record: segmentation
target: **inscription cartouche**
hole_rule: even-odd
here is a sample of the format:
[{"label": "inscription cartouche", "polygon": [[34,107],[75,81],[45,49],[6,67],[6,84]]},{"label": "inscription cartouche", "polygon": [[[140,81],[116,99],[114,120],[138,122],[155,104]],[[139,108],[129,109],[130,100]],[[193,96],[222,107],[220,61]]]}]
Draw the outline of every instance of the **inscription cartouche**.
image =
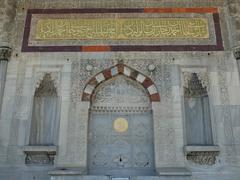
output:
[{"label": "inscription cartouche", "polygon": [[116,18],[118,19],[110,18],[80,19],[55,19],[38,19],[36,27],[36,40],[142,40],[140,39],[147,40],[169,38],[209,38],[208,20],[205,18]]}]

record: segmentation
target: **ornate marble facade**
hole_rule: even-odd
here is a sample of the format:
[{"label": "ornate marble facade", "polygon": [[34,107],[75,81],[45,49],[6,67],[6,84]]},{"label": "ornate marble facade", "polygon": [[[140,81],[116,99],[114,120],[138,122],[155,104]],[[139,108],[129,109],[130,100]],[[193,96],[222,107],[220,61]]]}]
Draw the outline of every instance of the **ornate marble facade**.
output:
[{"label": "ornate marble facade", "polygon": [[[20,1],[10,0],[2,0],[0,10],[0,161],[0,180],[83,180],[125,178],[133,180],[160,180],[165,179],[188,180],[199,179],[238,180],[240,164],[240,117],[239,44],[238,32],[239,6],[237,1],[213,0],[204,1],[178,0],[165,1],[143,0],[138,1],[90,0],[71,0],[67,2],[60,0],[24,0]],[[94,27],[101,30],[98,35],[84,38],[92,30],[92,26],[79,27],[78,22],[69,21],[67,26],[62,22],[57,22],[59,18],[70,20],[77,17],[79,20],[104,18],[110,21],[117,19],[121,24],[123,19],[136,19],[126,26],[124,32],[131,31],[135,38],[117,37],[114,28],[102,22],[95,21]],[[192,19],[205,20],[204,29],[200,32],[201,22],[189,22],[202,37],[195,38],[195,32],[183,32],[178,23],[162,23],[163,19],[174,20],[179,19],[186,20]],[[212,138],[207,142],[188,138],[192,127],[205,133],[203,139]],[[163,38],[145,38],[152,31],[152,27],[158,28],[155,35],[168,34]],[[42,26],[38,30],[38,22],[52,20],[50,24]],[[35,36],[37,32],[47,28],[48,35]],[[207,97],[207,101],[192,100],[197,97]],[[193,123],[201,118],[204,125],[200,126]],[[61,27],[58,31],[51,29],[54,23]],[[136,25],[137,20],[144,18],[148,20]],[[38,142],[36,137],[43,137],[45,143]],[[150,21],[154,18],[158,23]],[[37,98],[47,98],[41,101]],[[73,24],[70,29],[68,24]],[[73,38],[68,38],[69,33]]]}]

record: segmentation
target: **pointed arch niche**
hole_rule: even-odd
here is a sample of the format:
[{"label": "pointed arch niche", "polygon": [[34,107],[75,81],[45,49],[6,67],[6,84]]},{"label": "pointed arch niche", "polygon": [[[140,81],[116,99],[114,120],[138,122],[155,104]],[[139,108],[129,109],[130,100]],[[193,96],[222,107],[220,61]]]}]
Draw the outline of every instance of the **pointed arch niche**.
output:
[{"label": "pointed arch niche", "polygon": [[56,155],[58,134],[59,121],[60,117],[60,99],[58,95],[57,89],[50,73],[45,73],[42,79],[39,84],[36,88],[34,93],[32,109],[32,114],[30,124],[30,129],[28,141],[28,145],[24,147],[23,151],[26,154],[25,161],[26,164],[47,165],[54,165],[54,156]]},{"label": "pointed arch niche", "polygon": [[160,102],[160,96],[156,87],[152,80],[141,73],[123,64],[117,64],[117,65],[103,71],[94,76],[86,85],[83,92],[82,101],[90,102],[90,109],[88,125],[87,164],[88,174],[94,175],[99,174],[109,174],[113,176],[126,175],[126,176],[143,175],[155,175],[156,171],[154,141],[154,124],[152,108],[152,102]]},{"label": "pointed arch niche", "polygon": [[32,115],[31,128],[30,132],[29,145],[38,145],[42,146],[51,145],[56,145],[57,131],[59,115],[59,100],[56,87],[55,86],[50,74],[46,73],[48,74],[45,74],[38,88],[36,88],[34,95],[33,106]]},{"label": "pointed arch niche", "polygon": [[88,82],[84,89],[82,97],[82,101],[88,101],[90,102],[95,89],[102,83],[118,75],[123,75],[141,84],[146,90],[148,94],[149,98],[151,102],[160,102],[160,96],[156,87],[154,83],[150,78],[135,70],[123,64],[118,64],[97,74]]}]

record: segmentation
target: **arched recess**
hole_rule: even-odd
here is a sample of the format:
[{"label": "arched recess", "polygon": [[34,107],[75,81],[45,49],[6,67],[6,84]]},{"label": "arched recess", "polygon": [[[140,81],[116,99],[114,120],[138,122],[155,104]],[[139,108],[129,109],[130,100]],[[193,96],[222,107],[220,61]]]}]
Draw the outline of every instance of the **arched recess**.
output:
[{"label": "arched recess", "polygon": [[30,132],[29,145],[34,146],[39,145],[37,146],[56,145],[57,137],[57,129],[59,121],[59,109],[60,111],[59,102],[59,98],[58,93],[53,80],[50,73],[46,73],[43,77],[35,91],[34,95],[33,104],[31,123],[31,128]]},{"label": "arched recess", "polygon": [[91,101],[91,106],[89,115],[88,130],[88,149],[87,162],[88,174],[95,175],[102,175],[107,174],[113,176],[125,177],[129,176],[148,175],[155,175],[154,133],[152,102],[161,101],[156,87],[151,79],[136,71],[122,64],[117,65],[112,67],[99,73],[91,79],[84,89],[83,101]]},{"label": "arched recess", "polygon": [[141,73],[123,64],[118,64],[110,68],[106,69],[101,72],[97,74],[88,82],[84,88],[82,97],[82,101],[91,101],[91,98],[97,86],[98,86],[105,81],[106,81],[118,75],[123,75],[136,81],[142,85],[146,90],[149,96],[151,102],[159,102],[160,100],[160,96],[158,92],[157,88],[153,81],[148,77]]}]

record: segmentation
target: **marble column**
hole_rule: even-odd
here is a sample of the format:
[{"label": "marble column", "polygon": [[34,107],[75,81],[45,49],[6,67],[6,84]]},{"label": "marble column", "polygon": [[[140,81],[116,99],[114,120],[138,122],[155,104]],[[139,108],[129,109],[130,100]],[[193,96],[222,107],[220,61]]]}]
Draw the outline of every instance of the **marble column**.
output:
[{"label": "marble column", "polygon": [[229,0],[225,2],[229,4],[225,5],[228,6],[228,11],[230,16],[229,20],[231,23],[230,28],[233,33],[234,31],[236,32],[231,35],[232,37],[231,41],[232,47],[236,46],[240,44],[240,1],[238,0]]},{"label": "marble column", "polygon": [[11,55],[11,48],[5,46],[1,46],[3,47],[0,47],[0,114],[1,112],[2,102],[4,91],[5,84],[6,78],[7,69],[7,65]]}]

